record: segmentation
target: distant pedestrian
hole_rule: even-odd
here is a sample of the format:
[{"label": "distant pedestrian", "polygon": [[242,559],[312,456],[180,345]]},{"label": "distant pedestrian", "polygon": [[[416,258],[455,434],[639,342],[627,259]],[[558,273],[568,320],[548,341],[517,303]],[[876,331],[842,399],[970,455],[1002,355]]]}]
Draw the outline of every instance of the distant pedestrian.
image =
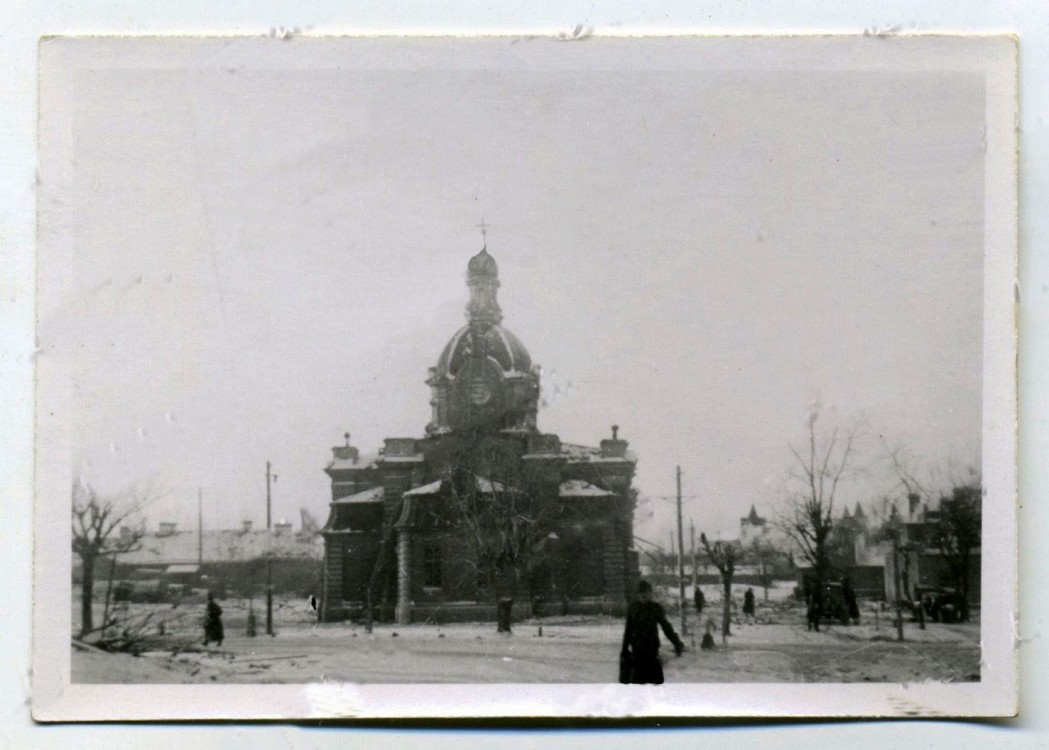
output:
[{"label": "distant pedestrian", "polygon": [[748,587],[745,592],[743,600],[743,605],[742,609],[744,622],[754,623],[755,613],[755,597],[752,588]]},{"label": "distant pedestrian", "polygon": [[860,621],[860,613],[858,603],[858,597],[849,577],[845,577],[842,582],[843,593],[848,611],[850,621],[855,625],[859,625]]},{"label": "distant pedestrian", "polygon": [[213,594],[209,591],[204,622],[204,640],[203,645],[208,646],[210,641],[214,641],[221,647],[224,637],[224,631],[221,618],[222,610],[220,606],[214,601]]},{"label": "distant pedestrian", "polygon": [[694,605],[698,616],[701,616],[705,603],[705,597],[700,587],[697,584],[694,588]]},{"label": "distant pedestrian", "polygon": [[640,581],[638,599],[631,604],[628,610],[620,658],[620,682],[636,684],[661,684],[665,681],[662,666],[659,656],[660,644],[658,629],[662,629],[665,636],[673,645],[677,656],[683,652],[684,646],[668,620],[662,606],[652,600],[652,586],[646,581]]},{"label": "distant pedestrian", "polygon": [[809,596],[808,601],[807,612],[808,630],[814,630],[819,633],[820,620],[822,615],[822,607],[823,601],[822,590],[820,586],[814,586]]},{"label": "distant pedestrian", "polygon": [[701,642],[701,649],[706,650],[711,650],[715,648],[715,643],[713,633],[715,626],[713,622],[708,620],[706,627],[706,631],[703,636]]}]

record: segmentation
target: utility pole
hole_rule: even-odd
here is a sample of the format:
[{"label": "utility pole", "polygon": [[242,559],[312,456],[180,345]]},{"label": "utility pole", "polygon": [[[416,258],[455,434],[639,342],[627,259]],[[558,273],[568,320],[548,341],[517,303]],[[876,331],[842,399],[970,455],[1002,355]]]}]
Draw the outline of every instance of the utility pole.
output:
[{"label": "utility pole", "polygon": [[677,499],[678,556],[679,592],[681,626],[682,636],[687,635],[687,608],[685,604],[684,554],[683,539],[682,503],[681,480],[681,468],[677,465],[676,470]]},{"label": "utility pole", "polygon": [[695,539],[694,519],[690,519],[690,535],[691,553],[692,575],[692,583],[694,589],[697,584],[697,573]]},{"label": "utility pole", "polygon": [[272,561],[270,545],[271,539],[271,463],[267,460],[266,465],[266,518],[267,538],[266,561],[266,634],[274,636],[272,620]]},{"label": "utility pole", "polygon": [[203,563],[202,544],[202,488],[198,488],[198,576],[200,573],[200,569]]},{"label": "utility pole", "polygon": [[893,531],[892,541],[893,551],[893,568],[894,586],[896,625],[898,641],[904,641],[902,605],[901,597],[900,560],[899,538],[900,530],[898,525]]}]

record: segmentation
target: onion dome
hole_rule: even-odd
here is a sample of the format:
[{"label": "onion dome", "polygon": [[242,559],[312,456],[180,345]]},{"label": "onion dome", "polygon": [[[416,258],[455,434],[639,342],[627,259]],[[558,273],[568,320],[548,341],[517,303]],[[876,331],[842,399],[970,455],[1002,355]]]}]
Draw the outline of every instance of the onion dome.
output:
[{"label": "onion dome", "polygon": [[479,253],[471,258],[468,263],[467,270],[468,279],[482,276],[486,277],[497,278],[498,274],[498,266],[494,258],[483,248]]},{"label": "onion dome", "polygon": [[472,323],[458,330],[444,348],[438,359],[435,372],[437,376],[454,375],[460,368],[465,360],[474,353],[497,362],[505,374],[526,374],[531,371],[532,361],[527,349],[515,335],[501,325],[491,325],[482,330],[475,330],[471,333]]}]

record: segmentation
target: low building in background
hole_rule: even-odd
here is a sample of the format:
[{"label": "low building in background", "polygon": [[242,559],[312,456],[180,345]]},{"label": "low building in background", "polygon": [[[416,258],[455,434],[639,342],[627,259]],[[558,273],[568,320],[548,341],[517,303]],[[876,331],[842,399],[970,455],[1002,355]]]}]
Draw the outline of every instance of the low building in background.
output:
[{"label": "low building in background", "polygon": [[[240,528],[227,530],[179,530],[173,522],[161,522],[155,532],[148,533],[129,551],[100,560],[96,573],[95,595],[104,595],[110,577],[125,590],[147,599],[163,600],[196,590],[211,590],[220,597],[261,595],[265,593],[267,559],[270,563],[274,593],[307,596],[321,591],[320,575],[324,541],[316,530],[295,531],[291,523],[280,521],[270,530],[254,528],[251,522],[245,521]],[[79,579],[79,567],[73,566],[74,581]]]}]

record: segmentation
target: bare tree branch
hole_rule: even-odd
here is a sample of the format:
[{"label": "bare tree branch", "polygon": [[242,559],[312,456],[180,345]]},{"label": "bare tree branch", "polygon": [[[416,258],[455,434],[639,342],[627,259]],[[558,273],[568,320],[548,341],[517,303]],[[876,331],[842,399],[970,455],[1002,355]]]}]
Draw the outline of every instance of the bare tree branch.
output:
[{"label": "bare tree branch", "polygon": [[[93,631],[93,591],[96,562],[100,556],[125,553],[133,550],[146,533],[143,520],[132,526],[129,522],[160,497],[151,485],[133,486],[118,494],[106,497],[99,496],[89,485],[81,481],[72,486],[71,518],[72,530],[72,550],[81,560],[81,638]],[[109,617],[109,604],[107,595],[104,620]],[[115,558],[110,570],[115,568]]]}]

